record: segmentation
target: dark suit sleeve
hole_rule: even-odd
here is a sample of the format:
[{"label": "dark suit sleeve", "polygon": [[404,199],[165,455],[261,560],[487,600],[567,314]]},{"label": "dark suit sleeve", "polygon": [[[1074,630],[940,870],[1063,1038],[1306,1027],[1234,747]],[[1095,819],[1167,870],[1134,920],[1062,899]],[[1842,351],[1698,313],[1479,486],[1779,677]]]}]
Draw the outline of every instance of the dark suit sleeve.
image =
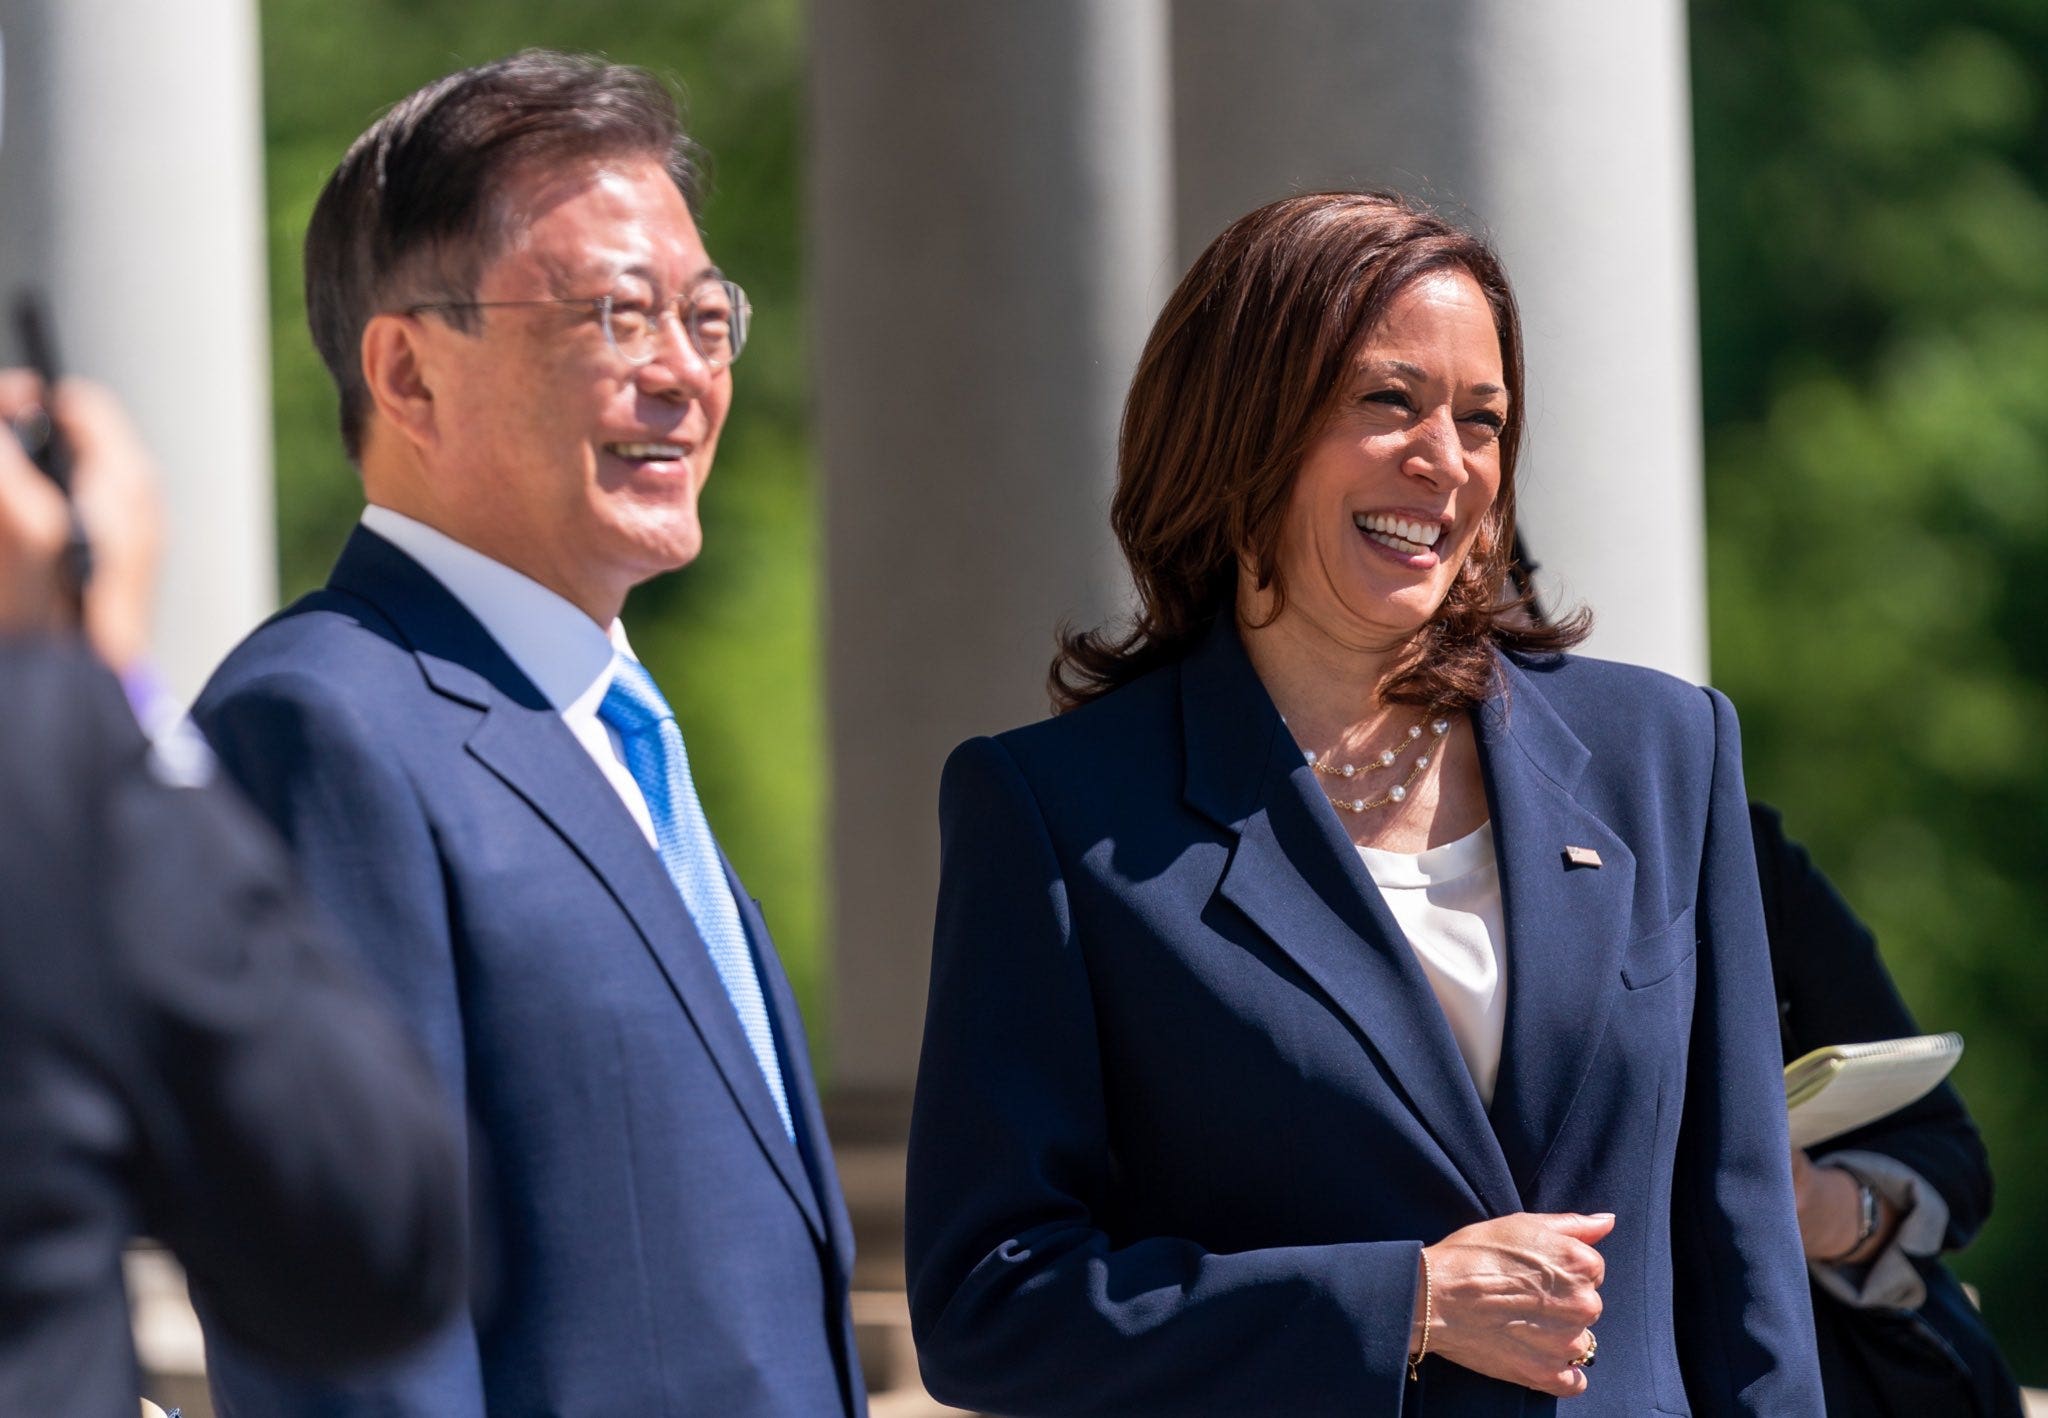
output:
[{"label": "dark suit sleeve", "polygon": [[1674,1305],[1682,1373],[1695,1413],[1780,1418],[1822,1414],[1812,1316],[1790,1178],[1790,1149],[1775,1023],[1769,958],[1741,770],[1739,734],[1732,706],[1710,689],[1714,731],[1712,784],[1697,900],[1697,989],[1673,1196]]},{"label": "dark suit sleeve", "polygon": [[318,936],[272,836],[223,788],[167,788],[137,760],[122,774],[109,803],[105,865],[112,949],[129,1000],[128,1038],[143,1051],[135,1091],[145,1224],[174,1249],[225,1328],[254,1349],[288,1362],[329,1366],[381,1356],[423,1339],[455,1308],[466,1282],[460,1128],[424,1062],[373,995]]},{"label": "dark suit sleeve", "polygon": [[[66,1206],[39,1211],[38,1224],[53,1224],[93,1189],[97,1157],[120,1176],[119,1222],[137,1221],[175,1250],[197,1286],[217,1296],[220,1322],[253,1349],[294,1362],[334,1364],[391,1352],[428,1334],[454,1307],[465,1281],[458,1129],[427,1069],[359,978],[319,938],[276,840],[224,786],[175,787],[159,776],[115,680],[74,647],[24,645],[0,653],[0,681],[23,733],[0,754],[0,798],[10,808],[0,873],[8,914],[4,983],[12,1016],[5,1045],[38,1058],[39,1096],[8,1103],[42,1110],[30,1147],[66,1179]],[[13,1179],[31,1192],[51,1184],[26,1173]]]},{"label": "dark suit sleeve", "polygon": [[1072,933],[1062,870],[1028,784],[1002,746],[986,739],[966,743],[947,763],[941,789],[942,864],[931,990],[910,1143],[906,1243],[912,1317],[925,1384],[943,1402],[1013,1415],[1174,1415],[1399,1411],[1421,1241],[1210,1252],[1189,1241],[1154,1236],[1119,1246],[1109,1233],[1114,1169],[1084,945]]},{"label": "dark suit sleeve", "polygon": [[[1884,966],[1875,939],[1798,843],[1787,839],[1776,811],[1753,803],[1751,818],[1781,1008],[1786,1060],[1825,1045],[1911,1036],[1921,1032]],[[1991,1169],[1982,1140],[1954,1088],[1946,1082],[1912,1105],[1825,1145],[1825,1151],[1867,1150],[1895,1158],[1935,1186],[1950,1209],[1944,1249],[1966,1246],[1989,1215],[1992,1197]]]},{"label": "dark suit sleeve", "polygon": [[[382,984],[414,1039],[423,1046],[451,1106],[465,1099],[463,1039],[447,905],[430,824],[394,747],[406,730],[404,723],[370,724],[322,683],[309,676],[279,673],[204,696],[194,715],[229,773],[284,836],[316,904],[351,951]],[[269,1371],[227,1345],[209,1346],[223,1418],[289,1413],[375,1414],[382,1418],[481,1418],[484,1402],[474,1326],[466,1314],[397,1366],[354,1376],[347,1383],[304,1380]]]}]

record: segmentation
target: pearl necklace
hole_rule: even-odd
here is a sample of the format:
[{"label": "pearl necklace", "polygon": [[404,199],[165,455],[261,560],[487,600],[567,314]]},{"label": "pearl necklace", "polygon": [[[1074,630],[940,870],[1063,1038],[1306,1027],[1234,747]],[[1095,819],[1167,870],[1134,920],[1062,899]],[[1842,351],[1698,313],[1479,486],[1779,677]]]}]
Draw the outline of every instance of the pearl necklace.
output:
[{"label": "pearl necklace", "polygon": [[[1404,779],[1390,786],[1377,797],[1344,799],[1328,794],[1333,807],[1359,815],[1386,804],[1404,801],[1414,780],[1429,766],[1436,746],[1450,730],[1449,719],[1440,717],[1429,721],[1427,726],[1432,737],[1412,763]],[[1364,764],[1335,764],[1311,749],[1303,751],[1306,764],[1317,773],[1349,780],[1363,772],[1371,772],[1391,768],[1398,760],[1400,751],[1423,737],[1423,724],[1410,725],[1395,747],[1382,750],[1375,759]]]}]

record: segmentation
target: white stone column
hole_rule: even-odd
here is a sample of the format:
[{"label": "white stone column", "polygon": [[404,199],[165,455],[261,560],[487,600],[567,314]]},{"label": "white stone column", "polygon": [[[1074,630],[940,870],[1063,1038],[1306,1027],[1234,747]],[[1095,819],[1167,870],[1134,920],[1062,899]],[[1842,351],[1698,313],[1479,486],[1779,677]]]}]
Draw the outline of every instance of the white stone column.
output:
[{"label": "white stone column", "polygon": [[[130,409],[165,472],[169,543],[157,616],[155,658],[174,691],[189,698],[221,656],[276,602],[258,45],[254,0],[0,0],[0,33],[5,39],[5,126],[0,145],[0,293],[31,283],[44,293],[67,369],[110,384]],[[14,356],[12,332],[0,337],[0,350]]]},{"label": "white stone column", "polygon": [[1691,156],[1684,5],[1672,0],[1173,0],[1177,246],[1184,261],[1241,212],[1288,192],[1326,187],[1391,186],[1429,199],[1492,235],[1521,300],[1527,348],[1530,421],[1520,479],[1521,522],[1550,605],[1587,602],[1598,617],[1587,651],[1704,678],[1706,653]]},{"label": "white stone column", "polygon": [[936,885],[936,789],[943,758],[959,740],[1044,716],[1054,628],[1063,617],[1094,625],[1121,606],[1127,585],[1106,526],[1120,404],[1146,330],[1172,279],[1165,0],[1034,0],[1028,4],[961,4],[954,0],[823,0],[813,9],[811,269],[815,283],[815,377],[827,550],[826,606],[832,795],[835,1094],[878,1099],[886,1116],[907,1098],[919,1046]]}]

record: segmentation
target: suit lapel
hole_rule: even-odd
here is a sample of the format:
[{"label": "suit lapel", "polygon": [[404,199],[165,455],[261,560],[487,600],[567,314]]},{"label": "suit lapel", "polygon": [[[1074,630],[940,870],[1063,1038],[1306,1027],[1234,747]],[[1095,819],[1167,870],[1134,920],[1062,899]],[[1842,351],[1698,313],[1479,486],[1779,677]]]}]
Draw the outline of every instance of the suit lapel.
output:
[{"label": "suit lapel", "polygon": [[854,1242],[851,1224],[838,1183],[821,1104],[811,1071],[801,1063],[808,1055],[807,1039],[793,991],[776,954],[759,903],[746,893],[728,859],[725,870],[756,959],[784,1069],[788,1097],[812,1193],[822,1211],[825,1229],[841,1274],[850,1278],[854,1261]]},{"label": "suit lapel", "polygon": [[584,751],[552,711],[529,715],[510,708],[488,712],[468,742],[469,751],[526,800],[578,853],[632,921],[703,1042],[741,1113],[815,1234],[824,1239],[824,1227],[801,1161],[785,1132],[764,1078],[714,964],[660,859]]},{"label": "suit lapel", "polygon": [[[1591,754],[1550,707],[1535,679],[1503,659],[1503,689],[1474,714],[1500,872],[1507,942],[1507,1005],[1502,1058],[1489,1120],[1523,1194],[1530,1194],[1544,1160],[1584,1081],[1620,987],[1619,964],[1631,911],[1636,863],[1627,845],[1572,795]],[[1589,865],[1584,851],[1568,858],[1566,848],[1592,849],[1599,865]]]},{"label": "suit lapel", "polygon": [[[528,803],[580,857],[622,908],[659,966],[753,1133],[816,1236],[827,1237],[816,1194],[789,1139],[723,984],[665,868],[613,791],[558,715],[483,628],[428,572],[382,539],[359,528],[345,548],[330,584],[374,604],[403,633],[434,690],[482,711],[466,745],[470,753]],[[767,955],[765,928],[755,939],[757,955]],[[751,903],[739,892],[743,921]]]},{"label": "suit lapel", "polygon": [[1239,837],[1217,890],[1296,963],[1356,1031],[1484,1210],[1499,1216],[1521,1209],[1514,1182],[1440,1008],[1412,952],[1247,659],[1234,626],[1223,622],[1181,669],[1187,803]]}]

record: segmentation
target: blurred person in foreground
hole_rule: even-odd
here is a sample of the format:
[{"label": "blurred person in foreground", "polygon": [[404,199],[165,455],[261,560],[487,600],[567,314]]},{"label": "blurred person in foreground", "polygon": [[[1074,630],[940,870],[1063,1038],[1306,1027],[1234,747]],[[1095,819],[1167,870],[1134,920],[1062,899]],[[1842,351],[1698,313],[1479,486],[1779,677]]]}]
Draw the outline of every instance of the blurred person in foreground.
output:
[{"label": "blurred person in foreground", "polygon": [[297,1383],[215,1345],[214,1387],[226,1418],[685,1414],[740,1418],[812,1418],[865,1411],[850,1318],[851,1241],[793,998],[761,916],[718,849],[695,794],[682,734],[618,620],[632,586],[691,562],[703,541],[698,514],[747,332],[747,300],[708,255],[694,218],[698,178],[669,91],[643,70],[534,50],[439,79],[399,102],[354,143],[319,198],[305,245],[311,330],[340,392],[342,433],[369,504],[325,586],[255,631],[218,670],[194,713],[225,764],[287,836],[317,896],[385,982],[491,1150],[502,1215],[501,1302],[492,1316],[467,1315],[406,1362],[343,1387]]},{"label": "blurred person in foreground", "polygon": [[1197,258],[1152,330],[1126,406],[1112,519],[1139,591],[1134,627],[1066,636],[1052,676],[1059,717],[957,749],[941,785],[942,868],[931,994],[911,1138],[906,1242],[913,1321],[926,1383],[942,1401],[1015,1415],[1680,1414],[1812,1418],[1822,1407],[1793,1200],[1766,947],[1733,712],[1722,697],[1651,671],[1565,655],[1583,628],[1540,626],[1505,586],[1524,400],[1520,331],[1505,274],[1486,245],[1394,195],[1328,193],[1289,198],[1240,218]]},{"label": "blurred person in foreground", "polygon": [[[11,729],[0,737],[0,1251],[0,1412],[50,1418],[133,1418],[139,1386],[120,1260],[127,1240],[142,1231],[170,1245],[226,1329],[251,1348],[292,1366],[341,1366],[384,1355],[429,1333],[455,1305],[464,1283],[461,1168],[456,1126],[425,1063],[357,980],[322,946],[272,834],[221,786],[182,786],[153,753],[109,667],[140,683],[159,527],[150,462],[112,399],[92,385],[67,384],[55,401],[57,421],[76,449],[75,495],[96,559],[78,627],[59,563],[69,527],[64,499],[0,425],[0,696]],[[0,371],[0,419],[9,420],[43,396],[31,375]]]}]

